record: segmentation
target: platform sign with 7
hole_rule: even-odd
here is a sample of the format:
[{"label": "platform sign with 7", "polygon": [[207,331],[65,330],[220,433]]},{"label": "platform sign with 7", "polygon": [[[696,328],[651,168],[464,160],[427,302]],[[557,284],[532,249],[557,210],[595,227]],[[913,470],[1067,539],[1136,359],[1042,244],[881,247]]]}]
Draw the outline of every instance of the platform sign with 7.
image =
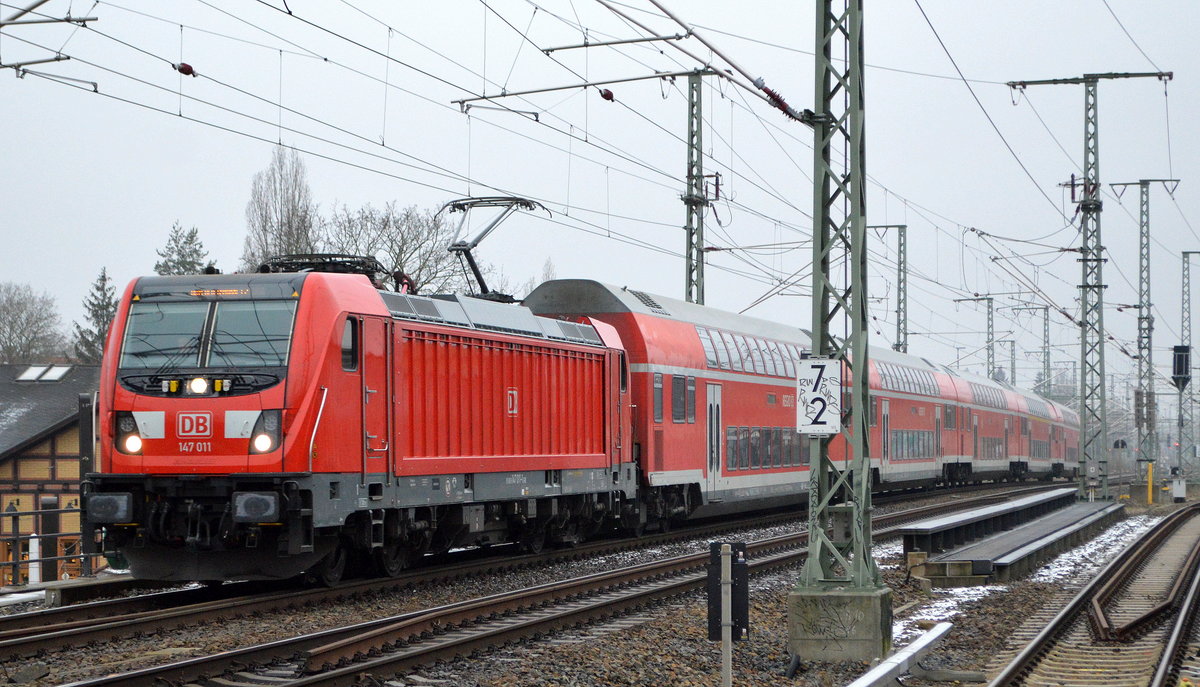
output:
[{"label": "platform sign with 7", "polygon": [[840,360],[829,358],[807,358],[799,361],[797,376],[797,431],[802,434],[811,435],[828,435],[837,434],[842,431],[841,420],[841,405],[842,393],[841,374],[842,366]]}]

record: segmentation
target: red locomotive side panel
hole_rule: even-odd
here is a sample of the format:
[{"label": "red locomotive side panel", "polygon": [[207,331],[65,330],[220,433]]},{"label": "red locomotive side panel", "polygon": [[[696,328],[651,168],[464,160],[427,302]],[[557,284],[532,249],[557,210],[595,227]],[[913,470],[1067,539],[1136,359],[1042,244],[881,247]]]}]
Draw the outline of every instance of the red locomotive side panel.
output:
[{"label": "red locomotive side panel", "polygon": [[535,343],[509,336],[482,336],[446,329],[398,326],[396,381],[396,440],[401,457],[396,467],[399,475],[577,469],[608,467],[605,402],[605,350]]}]

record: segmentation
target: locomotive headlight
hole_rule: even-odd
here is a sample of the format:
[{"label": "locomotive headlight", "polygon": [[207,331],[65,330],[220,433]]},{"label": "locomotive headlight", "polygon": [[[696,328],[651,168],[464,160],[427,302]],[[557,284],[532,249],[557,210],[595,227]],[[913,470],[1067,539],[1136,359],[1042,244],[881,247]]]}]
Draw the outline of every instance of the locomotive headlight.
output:
[{"label": "locomotive headlight", "polygon": [[188,385],[188,391],[194,395],[202,395],[208,393],[209,384],[207,379],[200,377],[189,380]]},{"label": "locomotive headlight", "polygon": [[131,493],[93,493],[88,495],[85,501],[87,521],[94,523],[126,523],[132,520],[133,501]]},{"label": "locomotive headlight", "polygon": [[141,452],[143,443],[141,437],[136,434],[129,434],[124,440],[123,444],[125,452],[131,454],[136,454]]},{"label": "locomotive headlight", "polygon": [[250,454],[262,454],[272,452],[280,447],[282,438],[281,427],[281,410],[263,410],[260,414],[254,427],[250,434],[251,438],[249,449]]},{"label": "locomotive headlight", "polygon": [[266,453],[272,449],[274,442],[270,435],[264,433],[253,436],[253,447],[256,453]]},{"label": "locomotive headlight", "polygon": [[279,494],[272,492],[234,492],[232,496],[233,504],[233,517],[235,522],[248,523],[279,522],[281,518],[280,499]]},{"label": "locomotive headlight", "polygon": [[143,447],[143,442],[136,419],[131,412],[120,411],[115,414],[115,423],[116,433],[114,444],[116,449],[122,453],[136,455],[141,454]]}]

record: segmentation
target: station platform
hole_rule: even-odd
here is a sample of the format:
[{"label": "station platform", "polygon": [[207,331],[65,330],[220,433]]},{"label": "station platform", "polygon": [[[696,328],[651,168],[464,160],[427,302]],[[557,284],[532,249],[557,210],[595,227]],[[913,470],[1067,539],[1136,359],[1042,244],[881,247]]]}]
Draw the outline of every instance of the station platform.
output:
[{"label": "station platform", "polygon": [[916,579],[926,588],[973,586],[1016,579],[1029,572],[1049,558],[1077,545],[1124,516],[1124,506],[1109,501],[1075,502],[1075,488],[1068,488],[958,514],[915,523],[903,529],[908,565]]}]

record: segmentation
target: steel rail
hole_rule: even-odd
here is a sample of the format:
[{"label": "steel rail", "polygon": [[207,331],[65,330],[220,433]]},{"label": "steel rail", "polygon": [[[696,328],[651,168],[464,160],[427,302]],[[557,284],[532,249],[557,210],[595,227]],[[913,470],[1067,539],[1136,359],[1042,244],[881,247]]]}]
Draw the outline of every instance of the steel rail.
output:
[{"label": "steel rail", "polygon": [[[377,634],[378,628],[409,623],[412,628],[422,618],[427,619],[431,611],[421,611],[357,624],[348,628],[340,628],[222,653],[95,679],[72,683],[72,687],[106,687],[117,685],[132,687],[160,687],[165,681],[175,684],[198,680],[234,669],[243,670],[247,665],[264,664],[312,651],[330,645],[353,647],[353,654],[363,650],[353,642],[345,641],[366,634]],[[905,522],[978,505],[979,500],[939,504],[909,510],[877,518],[878,524],[893,523],[893,527]],[[767,547],[786,545],[786,540],[792,539],[793,550],[784,552],[776,565],[786,565],[795,561],[794,556],[803,555],[802,543],[805,533],[764,540],[757,544],[757,551],[766,551]],[[694,554],[680,558],[691,558],[694,565],[707,560],[707,554]],[[649,569],[654,563],[635,567],[643,570],[647,578],[654,575]],[[678,566],[682,562],[668,558],[667,566]],[[875,533],[880,538],[887,536],[889,531],[881,529]],[[996,495],[982,497],[989,501],[1004,497]],[[703,575],[698,575],[696,585],[703,584]],[[329,653],[322,661],[337,660]],[[612,602],[606,601],[601,604],[615,609]],[[464,602],[459,606],[464,607],[478,600]],[[758,565],[771,565],[763,559]],[[483,609],[475,609],[478,616]],[[455,651],[464,650],[461,645]],[[381,640],[380,645],[389,643]]]},{"label": "steel rail", "polygon": [[1177,616],[1164,646],[1160,661],[1148,687],[1173,687],[1178,684],[1178,671],[1182,656],[1189,644],[1189,637],[1200,613],[1200,575],[1193,575],[1186,596],[1182,601],[1181,610]]},{"label": "steel rail", "polygon": [[1165,613],[1178,607],[1187,584],[1195,573],[1200,557],[1200,540],[1194,544],[1184,565],[1164,600],[1144,613],[1117,626],[1113,625],[1105,610],[1112,599],[1144,564],[1151,559],[1167,539],[1176,532],[1183,523],[1200,513],[1200,504],[1194,504],[1170,514],[1152,532],[1150,536],[1142,538],[1113,574],[1099,589],[1088,605],[1089,617],[1098,638],[1102,640],[1124,640]]},{"label": "steel rail", "polygon": [[[398,577],[350,581],[334,588],[279,590],[280,582],[264,581],[227,584],[217,588],[175,590],[119,599],[111,599],[0,617],[0,652],[23,655],[65,647],[82,642],[115,638],[126,635],[180,627],[190,623],[320,603],[376,592],[408,587],[635,549],[687,538],[719,535],[739,528],[767,526],[797,520],[798,514],[791,512],[684,529],[634,538],[596,541],[573,548],[519,556],[512,556],[446,564],[432,559],[431,565],[406,571]],[[974,499],[974,504],[1007,499],[1013,492]],[[454,558],[473,558],[474,552]],[[1019,492],[1043,488],[1033,487]]]},{"label": "steel rail", "polygon": [[[1158,529],[1169,524],[1165,519],[1152,530],[1127,546],[1103,567],[1005,667],[988,685],[988,687],[1005,687],[1012,685],[1022,684],[1022,680],[1055,645],[1057,641],[1088,608],[1095,597],[1109,582],[1118,577],[1121,570],[1136,572],[1137,567],[1129,567],[1127,563],[1130,556],[1137,555],[1147,538],[1154,536]],[[1178,523],[1169,525],[1178,528]]]}]

